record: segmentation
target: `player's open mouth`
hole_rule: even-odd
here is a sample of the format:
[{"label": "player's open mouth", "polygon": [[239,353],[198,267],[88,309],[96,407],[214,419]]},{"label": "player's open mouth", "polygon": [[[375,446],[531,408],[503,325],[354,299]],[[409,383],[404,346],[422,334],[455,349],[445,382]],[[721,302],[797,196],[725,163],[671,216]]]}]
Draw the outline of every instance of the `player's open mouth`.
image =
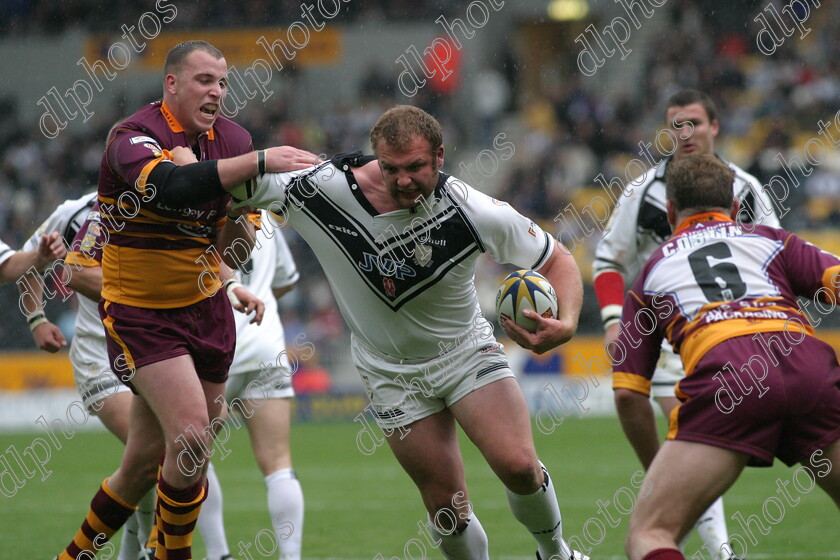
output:
[{"label": "player's open mouth", "polygon": [[208,118],[214,118],[218,111],[218,106],[214,104],[206,104],[200,107],[200,111],[202,115]]}]

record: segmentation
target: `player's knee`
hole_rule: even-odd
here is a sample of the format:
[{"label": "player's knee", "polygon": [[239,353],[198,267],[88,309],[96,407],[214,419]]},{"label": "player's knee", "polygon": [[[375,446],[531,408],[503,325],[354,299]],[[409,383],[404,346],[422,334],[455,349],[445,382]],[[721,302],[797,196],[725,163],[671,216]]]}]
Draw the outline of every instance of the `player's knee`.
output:
[{"label": "player's knee", "polygon": [[524,454],[520,454],[507,458],[504,462],[501,469],[497,471],[502,481],[511,492],[522,495],[533,493],[543,484],[543,475],[542,470],[538,461],[535,457]]},{"label": "player's knee", "polygon": [[172,451],[178,453],[185,451],[193,457],[200,459],[206,458],[213,443],[215,433],[208,421],[203,422],[200,421],[191,423],[174,437],[167,441],[168,451]]}]

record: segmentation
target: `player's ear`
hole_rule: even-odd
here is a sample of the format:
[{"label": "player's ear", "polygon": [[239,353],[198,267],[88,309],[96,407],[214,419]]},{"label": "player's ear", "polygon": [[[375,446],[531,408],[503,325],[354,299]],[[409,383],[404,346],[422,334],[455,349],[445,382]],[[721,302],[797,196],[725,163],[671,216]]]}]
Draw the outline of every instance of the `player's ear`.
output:
[{"label": "player's ear", "polygon": [[710,126],[712,133],[713,138],[714,137],[718,137],[717,136],[719,132],[719,122],[716,118],[715,120],[711,121]]},{"label": "player's ear", "polygon": [[442,144],[435,155],[437,167],[439,168],[443,166],[444,160],[444,148]]},{"label": "player's ear", "polygon": [[177,79],[175,75],[170,73],[165,76],[164,81],[164,89],[167,93],[172,94],[176,94],[176,87],[175,87]]}]

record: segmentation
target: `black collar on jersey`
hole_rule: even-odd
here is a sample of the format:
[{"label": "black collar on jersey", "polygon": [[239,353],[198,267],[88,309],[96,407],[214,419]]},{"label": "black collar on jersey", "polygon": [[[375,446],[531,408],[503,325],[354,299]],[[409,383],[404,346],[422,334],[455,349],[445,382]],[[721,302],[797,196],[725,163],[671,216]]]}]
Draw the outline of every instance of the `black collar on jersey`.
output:
[{"label": "black collar on jersey", "polygon": [[358,202],[371,216],[375,216],[379,214],[362,192],[352,171],[352,167],[360,167],[376,159],[374,155],[365,156],[358,150],[353,152],[338,154],[330,160],[333,165],[344,173],[347,181],[352,193]]},{"label": "black collar on jersey", "polygon": [[376,159],[374,155],[365,155],[359,150],[356,151],[337,154],[330,160],[335,166],[343,171],[349,171],[350,167],[360,167]]},{"label": "black collar on jersey", "polygon": [[[357,182],[351,168],[364,166],[377,158],[372,155],[364,155],[359,149],[352,152],[337,154],[329,161],[337,168],[343,172],[353,195],[361,206],[372,216],[378,216],[379,212],[375,209],[363,193]],[[438,181],[433,192],[433,199],[441,199],[443,196],[443,187],[449,175],[439,171]],[[409,213],[417,213],[416,206],[409,208]]]}]

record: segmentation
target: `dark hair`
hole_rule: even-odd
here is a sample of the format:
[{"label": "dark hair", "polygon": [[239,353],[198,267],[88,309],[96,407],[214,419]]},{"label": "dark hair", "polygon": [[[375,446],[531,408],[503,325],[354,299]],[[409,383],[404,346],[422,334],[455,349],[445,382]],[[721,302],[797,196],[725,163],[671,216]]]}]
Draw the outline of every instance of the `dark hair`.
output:
[{"label": "dark hair", "polygon": [[685,89],[675,93],[668,98],[665,108],[665,112],[667,115],[667,110],[672,107],[683,107],[691,104],[698,103],[703,106],[708,116],[710,123],[718,119],[718,114],[715,104],[709,95],[701,91],[694,89]]},{"label": "dark hair", "polygon": [[370,135],[371,147],[375,153],[378,143],[383,141],[396,150],[401,151],[405,150],[412,139],[418,136],[428,141],[434,155],[442,144],[442,129],[440,124],[433,116],[419,108],[407,105],[397,105],[381,115],[371,131]]},{"label": "dark hair", "polygon": [[198,50],[202,50],[208,53],[217,59],[220,59],[224,57],[223,53],[218,49],[209,43],[199,40],[185,41],[176,45],[169,50],[166,56],[164,67],[164,75],[177,73],[180,66],[187,56],[193,52]]},{"label": "dark hair", "polygon": [[678,213],[687,209],[705,211],[714,208],[730,209],[733,204],[733,189],[734,171],[725,163],[713,155],[707,154],[691,155],[671,160],[668,165],[665,176],[667,199],[671,201]]}]

